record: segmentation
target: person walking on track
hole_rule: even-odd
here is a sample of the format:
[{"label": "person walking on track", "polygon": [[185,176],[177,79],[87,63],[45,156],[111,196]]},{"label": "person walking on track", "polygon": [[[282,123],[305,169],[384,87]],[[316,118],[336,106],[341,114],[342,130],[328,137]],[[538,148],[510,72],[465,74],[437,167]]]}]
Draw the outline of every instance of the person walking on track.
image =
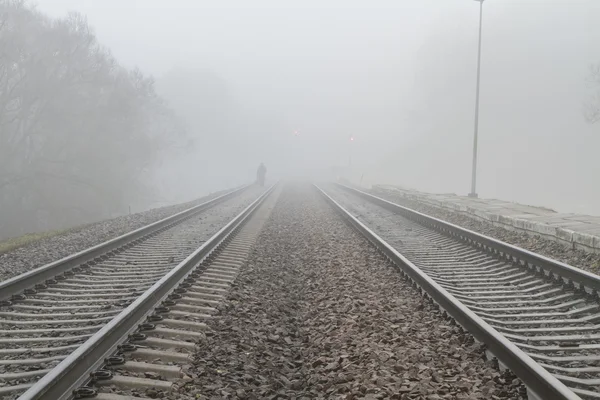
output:
[{"label": "person walking on track", "polygon": [[264,186],[265,182],[266,170],[267,172],[265,165],[262,163],[261,163],[258,168],[257,173],[257,182],[260,186]]}]

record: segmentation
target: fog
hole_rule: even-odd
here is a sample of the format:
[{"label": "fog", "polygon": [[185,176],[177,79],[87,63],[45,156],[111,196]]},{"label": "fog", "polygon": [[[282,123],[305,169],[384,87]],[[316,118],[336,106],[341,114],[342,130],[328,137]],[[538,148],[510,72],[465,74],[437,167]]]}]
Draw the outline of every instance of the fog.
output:
[{"label": "fog", "polygon": [[[283,1],[103,0],[38,0],[36,9],[54,18],[64,18],[70,10],[85,15],[96,36],[122,66],[154,77],[156,90],[184,126],[186,134],[153,164],[145,186],[152,189],[135,199],[135,209],[187,200],[208,192],[252,181],[259,162],[265,162],[271,180],[291,176],[320,177],[348,176],[365,184],[390,183],[427,191],[467,194],[470,189],[479,4],[471,0],[369,1]],[[596,90],[589,81],[591,65],[600,63],[600,2],[596,0],[485,0],[484,9],[479,141],[478,195],[549,207],[562,211],[600,214],[600,188],[595,179],[600,171],[600,125],[587,122],[584,112]]]}]

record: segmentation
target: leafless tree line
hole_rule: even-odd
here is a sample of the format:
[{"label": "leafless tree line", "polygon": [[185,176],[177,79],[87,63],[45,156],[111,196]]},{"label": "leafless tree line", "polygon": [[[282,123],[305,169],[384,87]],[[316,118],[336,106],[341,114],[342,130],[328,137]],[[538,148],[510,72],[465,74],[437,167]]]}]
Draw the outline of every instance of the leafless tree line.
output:
[{"label": "leafless tree line", "polygon": [[76,13],[60,19],[48,18],[21,0],[0,0],[0,238],[36,231],[61,228],[124,213],[132,200],[151,196],[151,187],[148,183],[154,168],[168,149],[174,148],[177,141],[182,140],[185,132],[178,120],[154,90],[153,81],[136,69],[128,70],[118,64],[108,50],[99,45],[85,18]]}]

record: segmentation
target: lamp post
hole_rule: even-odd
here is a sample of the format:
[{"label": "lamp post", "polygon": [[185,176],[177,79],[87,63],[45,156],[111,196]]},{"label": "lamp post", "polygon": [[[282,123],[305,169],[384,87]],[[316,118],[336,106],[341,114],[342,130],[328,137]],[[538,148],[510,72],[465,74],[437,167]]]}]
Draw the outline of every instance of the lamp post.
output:
[{"label": "lamp post", "polygon": [[480,3],[479,35],[477,66],[476,100],[475,109],[474,135],[473,144],[472,176],[471,187],[471,191],[468,196],[470,197],[477,198],[476,185],[477,161],[478,139],[479,110],[480,84],[481,55],[482,31],[483,4],[484,0],[474,0]]}]

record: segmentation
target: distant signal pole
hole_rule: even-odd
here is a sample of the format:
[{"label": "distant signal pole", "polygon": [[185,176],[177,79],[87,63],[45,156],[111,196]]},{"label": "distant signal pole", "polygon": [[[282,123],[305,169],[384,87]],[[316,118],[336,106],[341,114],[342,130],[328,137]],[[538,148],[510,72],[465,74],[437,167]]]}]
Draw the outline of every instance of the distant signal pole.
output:
[{"label": "distant signal pole", "polygon": [[353,165],[352,164],[351,160],[352,152],[352,146],[351,148],[353,141],[354,143],[354,138],[352,134],[349,139],[350,143],[349,160],[349,166]]}]

